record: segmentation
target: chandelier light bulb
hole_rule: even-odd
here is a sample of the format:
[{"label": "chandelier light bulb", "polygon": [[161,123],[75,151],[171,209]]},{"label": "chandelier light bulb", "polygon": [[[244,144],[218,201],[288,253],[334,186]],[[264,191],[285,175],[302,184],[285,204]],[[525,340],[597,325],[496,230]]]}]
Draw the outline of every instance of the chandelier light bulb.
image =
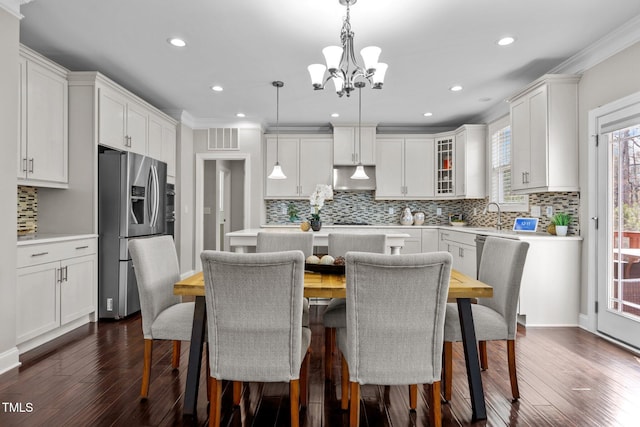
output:
[{"label": "chandelier light bulb", "polygon": [[324,74],[326,70],[326,66],[322,64],[312,64],[308,66],[308,70],[311,78],[312,83],[315,89],[321,89],[322,87]]},{"label": "chandelier light bulb", "polygon": [[343,91],[344,87],[344,80],[338,77],[335,77],[331,80],[333,80],[336,92],[339,93],[340,93]]},{"label": "chandelier light bulb", "polygon": [[363,180],[368,180],[369,178],[364,169],[364,165],[358,165],[356,168],[355,172],[351,175],[350,179]]},{"label": "chandelier light bulb", "polygon": [[276,163],[271,173],[268,177],[270,179],[286,179],[286,176],[283,171],[279,163]]},{"label": "chandelier light bulb", "polygon": [[371,72],[375,71],[378,60],[381,53],[381,49],[376,46],[369,46],[364,48],[360,52],[364,62],[365,68],[367,72]]},{"label": "chandelier light bulb", "polygon": [[374,74],[372,77],[373,87],[377,89],[381,89],[384,82],[385,75],[388,67],[388,64],[384,63],[379,63],[376,65],[376,69]]},{"label": "chandelier light bulb", "polygon": [[323,54],[325,58],[326,64],[327,69],[332,70],[337,70],[340,66],[341,59],[343,52],[343,48],[339,46],[328,46],[323,49]]}]

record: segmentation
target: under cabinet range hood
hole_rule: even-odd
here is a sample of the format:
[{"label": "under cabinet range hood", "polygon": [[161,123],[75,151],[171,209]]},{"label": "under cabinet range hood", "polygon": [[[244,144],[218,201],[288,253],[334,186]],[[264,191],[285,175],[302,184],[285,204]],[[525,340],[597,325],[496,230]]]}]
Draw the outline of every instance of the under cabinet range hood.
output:
[{"label": "under cabinet range hood", "polygon": [[333,189],[340,191],[372,191],[376,189],[375,168],[374,166],[364,166],[365,171],[369,179],[362,180],[356,179],[351,179],[356,167],[355,165],[351,166],[334,166],[333,173]]}]

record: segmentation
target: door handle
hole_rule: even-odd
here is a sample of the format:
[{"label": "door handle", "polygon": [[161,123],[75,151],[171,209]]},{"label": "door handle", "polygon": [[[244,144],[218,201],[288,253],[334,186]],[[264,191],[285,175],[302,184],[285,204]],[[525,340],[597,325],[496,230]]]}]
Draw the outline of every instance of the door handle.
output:
[{"label": "door handle", "polygon": [[31,173],[35,172],[34,171],[34,158],[31,158],[29,161],[29,168],[28,172]]},{"label": "door handle", "polygon": [[47,255],[49,253],[47,252],[39,252],[41,253],[37,253],[31,254],[31,257],[35,257]]},{"label": "door handle", "polygon": [[28,160],[25,156],[25,158],[23,158],[23,166],[22,171],[26,173],[27,171],[27,164]]},{"label": "door handle", "polygon": [[63,279],[61,279],[61,283],[63,281],[68,281],[68,266],[66,266],[63,268],[64,272]]}]

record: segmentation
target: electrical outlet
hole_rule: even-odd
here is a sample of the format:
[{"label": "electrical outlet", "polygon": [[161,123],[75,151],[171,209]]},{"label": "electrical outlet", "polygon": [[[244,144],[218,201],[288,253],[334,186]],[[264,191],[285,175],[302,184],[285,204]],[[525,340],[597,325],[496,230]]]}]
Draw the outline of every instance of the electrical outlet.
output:
[{"label": "electrical outlet", "polygon": [[107,311],[113,311],[113,299],[111,298],[107,298],[107,302],[106,307]]},{"label": "electrical outlet", "polygon": [[441,216],[442,214],[442,208],[438,207],[436,210],[436,214],[437,216]]},{"label": "electrical outlet", "polygon": [[531,216],[535,218],[539,218],[541,214],[541,210],[540,206],[531,206],[531,211],[530,209],[531,215]]},{"label": "electrical outlet", "polygon": [[546,209],[546,216],[550,218],[551,217],[553,216],[553,207],[551,206],[547,206]]},{"label": "electrical outlet", "polygon": [[388,210],[388,214],[391,215],[395,214],[395,209],[393,207],[389,207]]},{"label": "electrical outlet", "polygon": [[281,214],[287,214],[287,208],[285,204],[282,204],[281,209]]}]

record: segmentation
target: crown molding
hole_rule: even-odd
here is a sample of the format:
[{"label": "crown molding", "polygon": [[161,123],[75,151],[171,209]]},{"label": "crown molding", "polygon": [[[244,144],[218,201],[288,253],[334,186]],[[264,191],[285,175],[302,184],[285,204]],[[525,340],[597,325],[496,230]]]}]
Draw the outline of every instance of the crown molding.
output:
[{"label": "crown molding", "polygon": [[638,15],[605,36],[571,57],[548,72],[548,74],[565,73],[573,73],[580,74],[603,61],[640,41],[640,15]]},{"label": "crown molding", "polygon": [[5,10],[19,19],[21,19],[24,17],[20,12],[20,5],[28,3],[33,0],[0,0],[0,8]]}]

